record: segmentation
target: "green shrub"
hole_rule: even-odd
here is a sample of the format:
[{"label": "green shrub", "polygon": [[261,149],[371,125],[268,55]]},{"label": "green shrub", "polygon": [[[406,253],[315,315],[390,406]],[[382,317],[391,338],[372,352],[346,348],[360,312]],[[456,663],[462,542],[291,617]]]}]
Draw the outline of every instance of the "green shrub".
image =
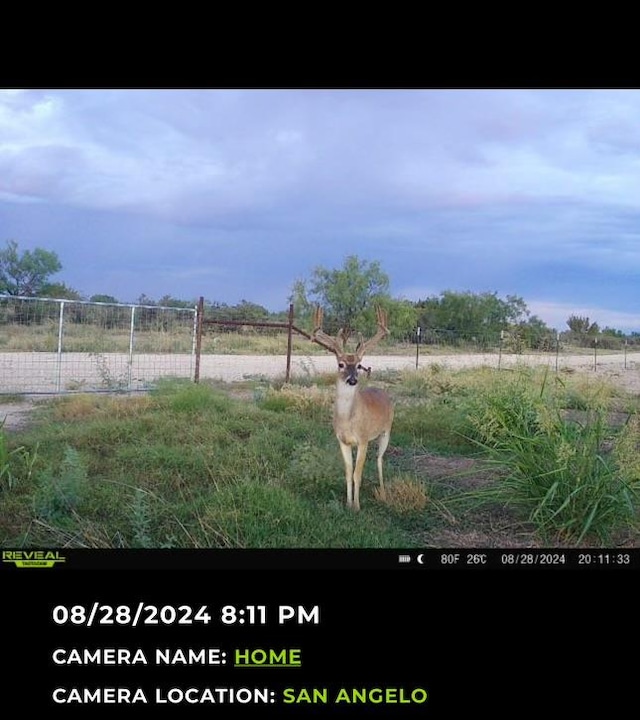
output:
[{"label": "green shrub", "polygon": [[86,464],[76,449],[66,446],[59,474],[55,475],[48,472],[41,476],[34,498],[36,516],[49,521],[70,517],[81,502],[87,491],[87,469]]},{"label": "green shrub", "polygon": [[634,520],[637,504],[637,483],[629,480],[610,451],[612,431],[608,426],[606,409],[599,404],[588,408],[580,421],[563,416],[553,397],[548,394],[545,380],[538,390],[517,377],[511,382],[501,382],[476,398],[469,408],[468,418],[474,441],[505,475],[496,485],[477,494],[493,501],[500,500],[521,508],[546,540],[556,538],[571,542],[579,542],[588,537],[596,537],[603,543],[609,542],[613,534]]},{"label": "green shrub", "polygon": [[37,451],[29,451],[26,447],[22,446],[11,449],[8,441],[3,429],[4,421],[0,425],[0,491],[7,491],[12,490],[23,480],[27,480],[31,477],[33,469],[37,456]]}]

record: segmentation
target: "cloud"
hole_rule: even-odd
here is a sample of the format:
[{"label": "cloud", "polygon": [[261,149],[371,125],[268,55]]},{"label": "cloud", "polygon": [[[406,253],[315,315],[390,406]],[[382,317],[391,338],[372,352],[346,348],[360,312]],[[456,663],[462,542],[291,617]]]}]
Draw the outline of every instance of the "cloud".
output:
[{"label": "cloud", "polygon": [[[340,205],[346,192],[351,205],[381,198],[398,207],[471,207],[551,196],[577,199],[594,194],[611,203],[634,202],[635,156],[612,144],[612,127],[629,127],[631,112],[638,112],[638,97],[616,97],[614,118],[601,119],[602,98],[587,95],[492,91],[202,91],[172,90],[144,91],[67,91],[0,96],[0,128],[5,138],[0,156],[3,174],[22,177],[22,183],[4,192],[25,193],[32,184],[38,197],[46,196],[45,182],[56,172],[64,171],[65,200],[87,207],[129,208],[186,223],[192,212],[201,217],[286,205],[292,193],[325,205]],[[588,118],[573,115],[568,111],[581,97]]]},{"label": "cloud", "polygon": [[[335,268],[347,253],[380,261],[391,277],[393,290],[401,294],[421,287],[506,293],[612,309],[634,306],[635,276],[640,268],[637,206],[640,91],[463,90],[112,90],[0,91],[0,216],[9,235],[32,246],[44,245],[75,261],[78,280],[94,266],[116,278],[119,264],[144,268],[152,286],[170,285],[161,294],[181,292],[203,267],[226,275],[225,292],[263,292],[287,294],[289,283],[319,264]],[[86,246],[87,238],[99,238],[99,245]],[[135,284],[135,272],[125,282]]]}]

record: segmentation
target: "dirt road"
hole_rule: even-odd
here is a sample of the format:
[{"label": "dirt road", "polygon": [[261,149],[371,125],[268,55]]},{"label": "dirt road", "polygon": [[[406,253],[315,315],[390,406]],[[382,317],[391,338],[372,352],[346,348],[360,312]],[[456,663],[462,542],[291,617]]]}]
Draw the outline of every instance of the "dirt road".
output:
[{"label": "dirt road", "polygon": [[[190,355],[136,355],[130,360],[126,354],[65,353],[60,361],[54,353],[1,353],[0,358],[0,392],[6,396],[13,394],[23,396],[23,402],[15,402],[15,397],[4,404],[0,394],[0,421],[4,420],[6,429],[18,427],[24,423],[35,401],[60,392],[86,392],[98,390],[144,390],[162,376],[193,377],[195,359]],[[599,354],[594,368],[594,355],[560,355],[557,360],[555,355],[456,354],[448,355],[423,353],[419,355],[418,365],[420,369],[436,363],[444,368],[457,369],[482,366],[507,368],[522,365],[546,365],[552,370],[571,369],[613,381],[631,393],[640,394],[640,353],[618,354]],[[227,355],[202,355],[199,377],[232,382],[255,378],[277,379],[285,376],[286,358],[281,356]],[[335,359],[328,354],[317,356],[299,356],[292,358],[291,376],[297,378],[335,371]],[[416,356],[381,355],[372,355],[365,360],[374,373],[386,370],[416,370]]]}]

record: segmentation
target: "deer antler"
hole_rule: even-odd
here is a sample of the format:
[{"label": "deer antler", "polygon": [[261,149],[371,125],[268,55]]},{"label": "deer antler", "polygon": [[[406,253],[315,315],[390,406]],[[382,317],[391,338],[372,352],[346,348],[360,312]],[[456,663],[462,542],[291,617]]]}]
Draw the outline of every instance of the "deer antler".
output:
[{"label": "deer antler", "polygon": [[326,349],[338,355],[342,354],[344,349],[344,340],[342,330],[339,332],[337,338],[334,338],[322,331],[323,315],[323,309],[317,305],[313,315],[313,321],[314,329],[312,335],[312,341],[322,346]]},{"label": "deer antler", "polygon": [[356,349],[356,353],[361,360],[369,350],[370,350],[383,338],[389,333],[387,325],[387,313],[381,307],[377,306],[376,311],[378,330],[375,335],[366,342],[360,341]]}]

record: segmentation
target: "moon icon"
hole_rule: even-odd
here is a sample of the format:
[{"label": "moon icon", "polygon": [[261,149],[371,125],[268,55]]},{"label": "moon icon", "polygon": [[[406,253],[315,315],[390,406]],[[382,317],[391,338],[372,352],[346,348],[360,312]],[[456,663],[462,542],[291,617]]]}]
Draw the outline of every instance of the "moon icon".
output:
[{"label": "moon icon", "polygon": [[417,562],[420,564],[424,564],[423,561],[423,555],[422,553],[417,556]]}]

